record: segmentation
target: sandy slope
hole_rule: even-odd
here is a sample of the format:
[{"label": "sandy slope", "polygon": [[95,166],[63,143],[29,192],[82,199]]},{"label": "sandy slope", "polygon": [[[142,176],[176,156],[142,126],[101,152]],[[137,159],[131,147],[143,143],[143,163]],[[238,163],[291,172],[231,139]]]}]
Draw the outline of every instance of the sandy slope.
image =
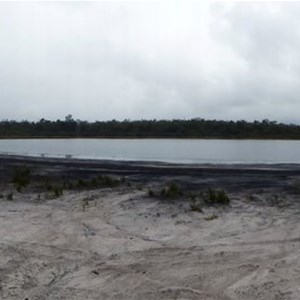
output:
[{"label": "sandy slope", "polygon": [[[241,192],[231,193],[232,202],[229,208],[204,208],[204,213],[192,212],[187,201],[171,201],[148,197],[146,189],[142,190],[125,187],[79,192],[66,192],[61,198],[53,200],[38,200],[35,193],[16,194],[15,199],[11,201],[0,199],[0,299],[81,299],[208,299],[299,299],[300,291],[300,207],[299,195],[286,195],[283,191],[275,195],[266,191],[256,192],[249,198],[249,192]],[[211,214],[216,214],[219,218],[209,221],[204,219]]]}]

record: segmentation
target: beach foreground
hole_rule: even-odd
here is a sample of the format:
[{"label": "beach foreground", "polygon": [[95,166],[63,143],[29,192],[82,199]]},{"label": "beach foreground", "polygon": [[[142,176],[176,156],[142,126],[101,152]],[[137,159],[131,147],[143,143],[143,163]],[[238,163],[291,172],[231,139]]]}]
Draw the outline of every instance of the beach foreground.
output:
[{"label": "beach foreground", "polygon": [[[0,156],[1,183],[0,188],[0,299],[79,299],[207,299],[300,299],[300,166],[296,165],[200,165],[196,166],[155,163],[89,161],[66,159],[35,158]],[[229,204],[208,204],[202,201],[208,190],[225,190],[230,200]],[[30,169],[30,182],[24,185],[16,179],[16,172]],[[175,193],[168,195],[168,187],[176,186]]]}]

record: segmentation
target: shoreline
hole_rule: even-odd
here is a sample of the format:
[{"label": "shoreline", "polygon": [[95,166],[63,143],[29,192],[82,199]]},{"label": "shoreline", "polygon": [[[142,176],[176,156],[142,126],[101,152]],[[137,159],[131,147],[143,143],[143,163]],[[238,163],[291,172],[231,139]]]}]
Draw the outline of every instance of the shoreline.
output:
[{"label": "shoreline", "polygon": [[244,189],[260,189],[265,188],[272,189],[288,189],[291,178],[296,178],[300,177],[300,164],[178,164],[162,162],[140,161],[100,160],[68,158],[33,157],[9,155],[0,155],[0,168],[2,175],[0,178],[7,178],[12,175],[15,169],[19,167],[26,166],[33,170],[37,174],[49,174],[57,178],[62,177],[71,178],[77,180],[100,175],[107,175],[122,178],[126,178],[131,181],[142,184],[158,184],[176,182],[187,190],[206,189],[211,187],[220,188],[230,191],[236,191]]},{"label": "shoreline", "polygon": [[291,171],[300,171],[300,163],[186,163],[149,160],[130,160],[108,159],[93,159],[87,158],[65,157],[37,156],[10,154],[0,154],[0,161],[14,162],[33,163],[67,165],[85,165],[91,167],[107,166],[108,168],[113,167],[129,167],[160,168],[180,169],[184,168],[193,170],[200,169],[208,169],[241,170],[254,170]]}]

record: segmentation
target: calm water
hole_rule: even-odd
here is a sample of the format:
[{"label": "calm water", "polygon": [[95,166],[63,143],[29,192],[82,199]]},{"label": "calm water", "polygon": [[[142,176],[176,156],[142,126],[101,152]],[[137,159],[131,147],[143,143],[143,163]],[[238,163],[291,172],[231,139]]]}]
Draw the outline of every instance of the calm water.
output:
[{"label": "calm water", "polygon": [[134,160],[159,161],[185,163],[300,163],[300,141],[258,140],[193,140],[171,139],[63,139],[45,139],[41,140],[29,139],[24,140],[0,140],[0,153],[52,157],[67,157],[99,159]]}]

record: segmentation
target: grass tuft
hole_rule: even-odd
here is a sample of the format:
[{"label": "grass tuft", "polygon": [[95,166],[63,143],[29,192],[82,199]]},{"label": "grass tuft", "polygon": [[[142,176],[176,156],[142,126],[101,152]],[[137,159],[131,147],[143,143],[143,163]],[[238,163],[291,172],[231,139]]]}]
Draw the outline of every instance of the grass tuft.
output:
[{"label": "grass tuft", "polygon": [[30,179],[31,170],[27,166],[23,166],[21,167],[15,168],[13,175],[12,181],[14,184],[18,192],[21,192],[22,188],[23,188],[29,185],[31,178]]},{"label": "grass tuft", "polygon": [[161,196],[164,197],[174,199],[178,198],[178,197],[183,195],[183,194],[179,187],[176,183],[172,182],[169,186],[165,187],[161,190]]},{"label": "grass tuft", "polygon": [[224,190],[215,190],[211,188],[209,188],[207,192],[203,196],[204,202],[209,205],[217,205],[215,204],[224,205],[229,205],[230,203],[230,199]]}]

